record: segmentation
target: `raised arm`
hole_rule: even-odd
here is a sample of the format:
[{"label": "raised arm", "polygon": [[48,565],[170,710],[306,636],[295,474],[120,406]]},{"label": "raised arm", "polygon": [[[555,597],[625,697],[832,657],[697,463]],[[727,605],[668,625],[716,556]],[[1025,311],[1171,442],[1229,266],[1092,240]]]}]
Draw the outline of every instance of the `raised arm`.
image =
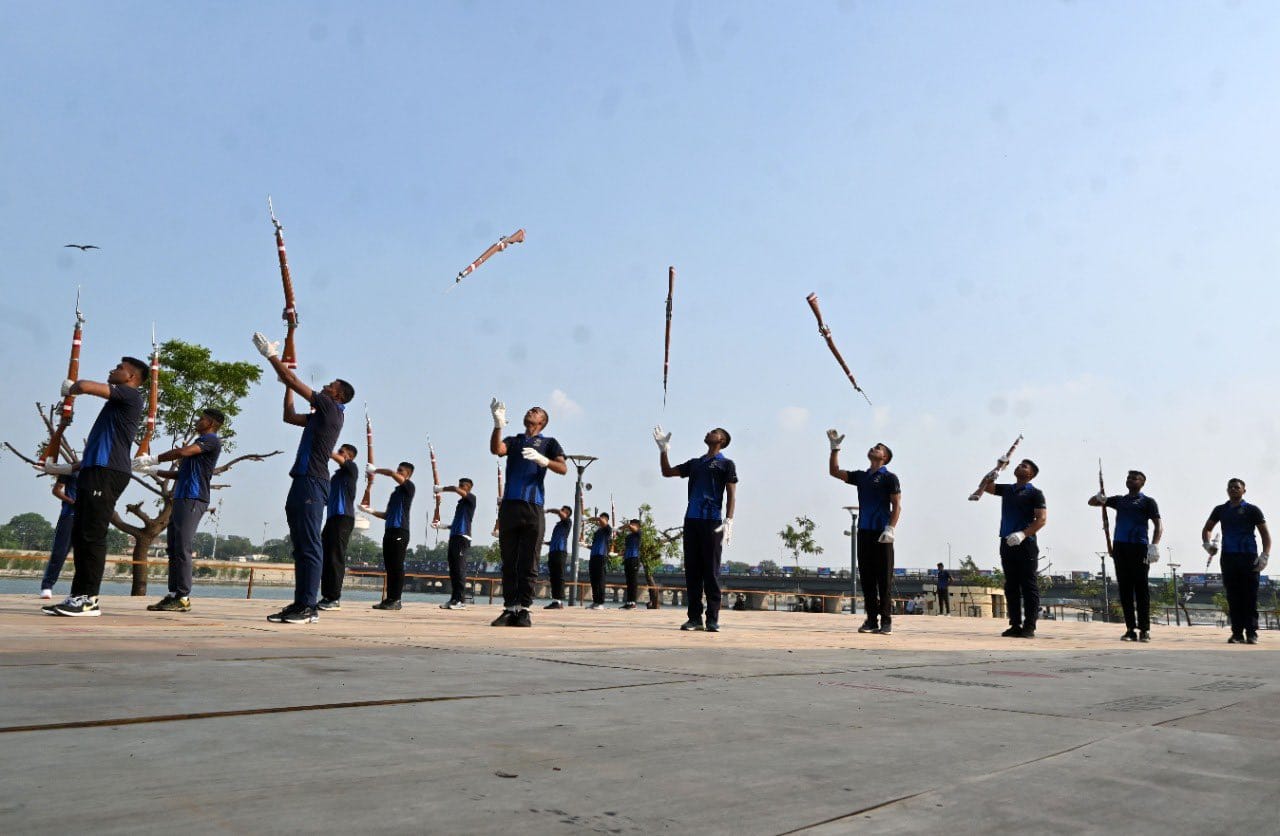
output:
[{"label": "raised arm", "polygon": [[829,465],[829,475],[843,482],[848,482],[848,472],[839,468],[838,455],[845,435],[840,435],[836,429],[829,429],[826,434],[828,438],[830,446]]},{"label": "raised arm", "polygon": [[64,394],[73,395],[90,395],[106,399],[110,398],[110,385],[106,383],[97,382],[89,380],[78,380],[71,385]]},{"label": "raised arm", "polygon": [[393,470],[385,468],[376,468],[374,471],[375,474],[389,477],[396,481],[397,485],[403,484],[404,482],[408,481],[409,477],[404,476]]},{"label": "raised arm", "polygon": [[669,432],[664,432],[660,425],[654,428],[653,437],[660,451],[660,468],[661,472],[664,477],[676,477],[680,476],[678,469],[672,467],[669,460],[669,450],[672,434]]}]

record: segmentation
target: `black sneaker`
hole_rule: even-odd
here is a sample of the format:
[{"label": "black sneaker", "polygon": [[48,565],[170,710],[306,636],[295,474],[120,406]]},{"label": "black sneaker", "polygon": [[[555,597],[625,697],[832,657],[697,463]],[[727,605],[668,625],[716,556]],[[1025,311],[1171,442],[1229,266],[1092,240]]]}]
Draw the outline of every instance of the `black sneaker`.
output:
[{"label": "black sneaker", "polygon": [[630,601],[623,604],[622,609],[629,610],[636,609],[637,605],[635,601]]},{"label": "black sneaker", "polygon": [[167,596],[166,598],[154,605],[148,607],[149,610],[168,612],[191,612],[191,604],[189,598],[173,596]]},{"label": "black sneaker", "polygon": [[1036,636],[1036,632],[1034,628],[1023,627],[1020,632],[1019,637],[1026,639],[1034,639]]},{"label": "black sneaker", "polygon": [[166,594],[161,600],[146,607],[147,611],[167,611],[167,606],[175,597],[171,594]]},{"label": "black sneaker", "polygon": [[879,631],[879,625],[874,621],[869,619],[857,628],[857,633],[875,633]]},{"label": "black sneaker", "polygon": [[892,628],[890,623],[884,623],[876,632],[881,635],[890,635],[892,632]]},{"label": "black sneaker", "polygon": [[402,604],[400,600],[383,600],[377,604],[373,604],[371,608],[379,610],[393,610],[397,611],[402,609]]},{"label": "black sneaker", "polygon": [[719,632],[720,629],[717,621],[708,620],[704,628],[706,632]]},{"label": "black sneaker", "polygon": [[516,627],[531,627],[531,617],[528,609],[522,609],[512,615],[508,621],[507,626]]},{"label": "black sneaker", "polygon": [[91,616],[95,617],[101,615],[97,597],[91,596],[72,596],[53,607],[55,614],[60,616],[81,617]]},{"label": "black sneaker", "polygon": [[499,627],[506,626],[510,626],[511,621],[515,615],[515,611],[505,610],[491,622],[491,626]]},{"label": "black sneaker", "polygon": [[562,603],[557,600],[555,600],[550,603],[544,606],[544,609],[549,609],[553,610],[558,609],[563,609],[564,607]]},{"label": "black sneaker", "polygon": [[1250,631],[1246,633],[1245,643],[1251,645],[1256,645],[1258,642],[1258,636],[1256,632]]},{"label": "black sneaker", "polygon": [[341,610],[341,605],[339,599],[331,599],[323,598],[318,602],[317,606],[318,610],[331,611]]},{"label": "black sneaker", "polygon": [[267,616],[267,620],[272,623],[309,623],[318,621],[318,610],[307,606],[294,603],[287,606],[280,611]]},{"label": "black sneaker", "polygon": [[1242,634],[1236,633],[1232,633],[1226,642],[1229,644],[1244,643],[1244,638]]},{"label": "black sneaker", "polygon": [[1151,642],[1150,632],[1147,630],[1143,630],[1139,632],[1138,642],[1147,643]]},{"label": "black sneaker", "polygon": [[1022,627],[1014,627],[1012,626],[1001,633],[1001,637],[1021,637],[1023,633]]},{"label": "black sneaker", "polygon": [[1129,641],[1134,642],[1138,641],[1138,636],[1136,631],[1132,630],[1127,630],[1121,637],[1121,641]]},{"label": "black sneaker", "polygon": [[683,631],[700,631],[705,630],[701,620],[689,619],[679,628]]}]

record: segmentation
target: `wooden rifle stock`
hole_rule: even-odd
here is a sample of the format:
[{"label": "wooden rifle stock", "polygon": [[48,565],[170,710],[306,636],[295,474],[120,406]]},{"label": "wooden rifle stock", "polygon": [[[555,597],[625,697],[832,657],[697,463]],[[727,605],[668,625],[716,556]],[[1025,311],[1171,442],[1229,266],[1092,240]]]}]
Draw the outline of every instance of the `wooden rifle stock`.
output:
[{"label": "wooden rifle stock", "polygon": [[675,266],[669,266],[669,283],[665,314],[665,332],[664,353],[663,374],[664,408],[666,403],[668,390],[669,364],[671,337],[671,330],[673,307],[673,299],[675,275]]},{"label": "wooden rifle stock", "polygon": [[[66,429],[72,422],[74,415],[74,395],[66,395],[62,401],[59,423],[52,433],[41,454],[40,461],[43,463],[56,460],[63,442],[63,437]],[[76,304],[76,321],[74,327],[66,380],[76,381],[79,377],[79,365],[82,341],[83,327],[85,320],[80,307],[80,296],[78,289]]]},{"label": "wooden rifle stock", "polygon": [[521,228],[510,235],[501,237],[497,242],[489,247],[474,261],[457,274],[455,283],[459,282],[482,265],[495,254],[504,250],[511,244],[523,243],[525,239],[525,230]]},{"label": "wooden rifle stock", "polygon": [[811,293],[806,298],[819,326],[819,334],[824,338],[829,349],[855,389],[871,404],[870,399],[858,384],[855,377],[833,341],[830,328],[826,325],[820,310],[816,293]]},{"label": "wooden rifle stock", "polygon": [[502,463],[499,458],[496,469],[497,473],[497,490],[495,514],[495,520],[491,536],[495,538],[499,536],[499,517],[503,494],[503,478]]},{"label": "wooden rifle stock", "polygon": [[[432,473],[433,485],[437,488],[441,487],[441,482],[439,474],[436,454],[432,443],[428,437],[429,455]],[[433,528],[438,527],[441,521],[441,508],[442,496],[439,492],[434,494],[434,509],[432,517],[432,524]]]},{"label": "wooden rifle stock", "polygon": [[[1113,555],[1113,546],[1107,509],[1104,503],[1100,508],[1102,517],[1102,522],[1107,551],[1108,556]],[[1099,492],[1105,495],[1105,491],[1101,459],[1099,459],[1099,470],[1098,474],[1099,488]]]},{"label": "wooden rifle stock", "polygon": [[[1020,434],[1008,450],[1001,460],[998,460],[997,465],[993,472],[996,474],[1003,471],[1011,459],[1014,452],[1024,437]],[[987,487],[995,481],[995,477],[990,472],[981,479],[978,488],[967,498],[971,501],[978,501],[985,492]]]},{"label": "wooden rifle stock", "polygon": [[270,196],[269,199],[269,210],[273,224],[285,301],[282,317],[286,323],[286,335],[280,360],[291,370],[296,370],[297,364],[295,333],[299,323],[296,307],[296,301],[287,259],[286,247],[282,234],[282,226],[274,214]]},{"label": "wooden rifle stock", "polygon": [[[366,408],[366,429],[367,463],[374,466],[375,462],[373,432],[370,417]],[[372,489],[375,477],[371,474],[366,474],[366,486],[361,505],[370,508],[372,500]]]},{"label": "wooden rifle stock", "polygon": [[159,359],[159,347],[156,339],[153,324],[153,349],[150,361],[150,373],[148,410],[144,433],[138,447],[136,455],[141,456],[148,455],[155,432],[158,412],[158,395],[160,364]]}]

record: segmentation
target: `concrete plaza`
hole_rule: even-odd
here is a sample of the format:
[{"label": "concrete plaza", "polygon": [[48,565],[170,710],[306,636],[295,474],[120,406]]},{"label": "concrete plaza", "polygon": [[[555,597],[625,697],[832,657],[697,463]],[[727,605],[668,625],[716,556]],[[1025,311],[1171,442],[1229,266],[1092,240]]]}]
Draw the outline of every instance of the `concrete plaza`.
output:
[{"label": "concrete plaza", "polygon": [[533,629],[489,628],[496,606],[453,612],[422,603],[385,613],[354,603],[312,625],[272,625],[264,620],[273,602],[196,598],[193,613],[145,613],[146,599],[104,598],[102,618],[78,619],[42,617],[33,597],[0,596],[0,834],[85,829],[97,833],[182,832],[681,833],[1140,833],[1276,832],[1280,817],[1280,636],[1264,631],[1260,646],[1227,645],[1223,628],[1156,626],[1152,644],[1120,643],[1121,625],[1044,621],[1035,640],[1001,639],[1002,623],[990,620],[900,616],[892,636],[858,635],[849,615],[726,611],[721,634],[679,632],[680,610],[533,611]]}]

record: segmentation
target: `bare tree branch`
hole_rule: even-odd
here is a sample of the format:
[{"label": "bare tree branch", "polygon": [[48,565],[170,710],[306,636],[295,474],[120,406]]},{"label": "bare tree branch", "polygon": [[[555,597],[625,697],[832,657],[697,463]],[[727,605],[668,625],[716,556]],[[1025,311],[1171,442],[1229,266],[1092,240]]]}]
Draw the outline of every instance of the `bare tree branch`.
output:
[{"label": "bare tree branch", "polygon": [[155,521],[152,517],[148,516],[142,509],[142,502],[127,504],[125,510],[143,520],[144,528],[150,528]]},{"label": "bare tree branch", "polygon": [[239,456],[235,458],[223,465],[218,466],[213,472],[214,475],[220,475],[230,469],[236,464],[244,460],[262,461],[273,456],[281,454],[283,451],[277,450],[272,452],[263,454],[252,453]]},{"label": "bare tree branch", "polygon": [[122,519],[117,511],[113,511],[111,522],[119,530],[136,538],[140,537],[144,532],[143,528],[138,527],[126,522]]},{"label": "bare tree branch", "polygon": [[[16,456],[25,462],[39,469],[40,463],[24,454],[17,449],[9,442],[6,441],[2,443]],[[38,473],[37,475],[43,475]]]}]

